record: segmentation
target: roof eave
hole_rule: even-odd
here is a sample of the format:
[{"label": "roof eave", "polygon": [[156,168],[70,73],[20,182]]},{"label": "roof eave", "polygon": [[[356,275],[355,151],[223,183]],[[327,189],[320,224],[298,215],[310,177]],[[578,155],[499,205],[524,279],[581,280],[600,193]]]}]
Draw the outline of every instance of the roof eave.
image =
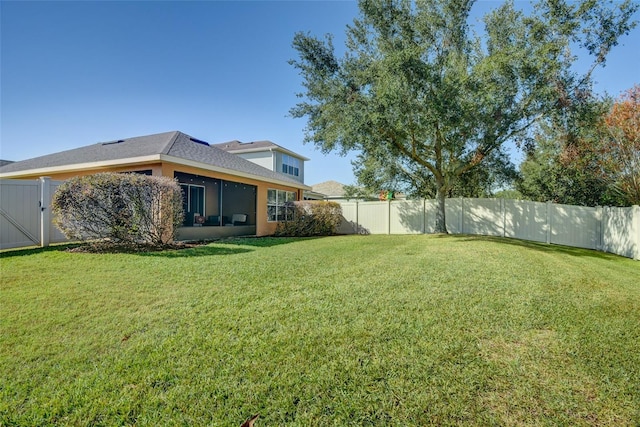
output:
[{"label": "roof eave", "polygon": [[306,157],[285,148],[277,146],[272,147],[254,148],[244,148],[238,149],[224,150],[232,154],[239,154],[257,152],[262,152],[279,151],[285,154],[287,154],[300,159],[304,161],[310,161],[310,159]]},{"label": "roof eave", "polygon": [[65,165],[23,170],[10,172],[0,173],[0,178],[8,178],[37,175],[38,176],[46,176],[50,174],[74,172],[100,169],[105,167],[141,165],[154,163],[160,161],[161,155],[157,154],[152,155],[112,160],[99,161],[97,162],[89,162]]},{"label": "roof eave", "polygon": [[161,160],[164,161],[180,165],[193,167],[210,171],[215,172],[223,173],[236,176],[285,186],[297,188],[304,190],[311,190],[311,187],[301,183],[289,181],[274,179],[239,171],[225,168],[183,158],[167,155],[161,155]]},{"label": "roof eave", "polygon": [[46,176],[50,174],[63,173],[69,173],[83,171],[94,170],[111,167],[119,167],[150,164],[164,161],[176,164],[193,167],[210,171],[222,173],[275,184],[307,190],[312,188],[301,183],[283,180],[273,179],[261,176],[199,162],[164,154],[153,154],[153,155],[122,159],[58,166],[17,171],[12,172],[0,173],[0,178],[12,178],[26,176]]}]

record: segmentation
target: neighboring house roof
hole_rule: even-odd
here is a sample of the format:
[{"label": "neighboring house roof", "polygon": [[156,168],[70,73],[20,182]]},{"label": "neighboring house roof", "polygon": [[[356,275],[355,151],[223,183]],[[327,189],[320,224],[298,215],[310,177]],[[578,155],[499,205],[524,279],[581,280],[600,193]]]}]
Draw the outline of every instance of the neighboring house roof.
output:
[{"label": "neighboring house roof", "polygon": [[168,132],[99,143],[13,163],[0,167],[0,177],[8,178],[24,174],[38,174],[92,169],[113,166],[120,166],[153,161],[165,161],[192,166],[254,179],[282,184],[305,189],[309,188],[298,181],[263,167],[178,131]]},{"label": "neighboring house roof", "polygon": [[313,192],[324,194],[328,197],[344,197],[345,192],[344,185],[336,181],[331,180],[320,183],[311,186]]},{"label": "neighboring house roof", "polygon": [[15,163],[12,161],[8,160],[4,160],[0,159],[0,167],[8,164]]},{"label": "neighboring house roof", "polygon": [[226,142],[217,144],[213,144],[213,146],[228,152],[236,154],[267,151],[280,151],[284,153],[301,159],[306,161],[311,160],[303,156],[285,148],[268,140],[248,142],[246,143],[236,140]]}]

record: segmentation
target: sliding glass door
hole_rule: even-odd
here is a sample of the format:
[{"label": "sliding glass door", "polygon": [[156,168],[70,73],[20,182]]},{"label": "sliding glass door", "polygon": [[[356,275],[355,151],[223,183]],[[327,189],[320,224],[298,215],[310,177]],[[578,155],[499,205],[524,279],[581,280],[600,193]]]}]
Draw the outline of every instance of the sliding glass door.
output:
[{"label": "sliding glass door", "polygon": [[195,215],[206,216],[205,207],[205,187],[200,185],[184,184],[180,184],[183,196],[183,207],[185,215],[185,225],[193,225],[194,217]]}]

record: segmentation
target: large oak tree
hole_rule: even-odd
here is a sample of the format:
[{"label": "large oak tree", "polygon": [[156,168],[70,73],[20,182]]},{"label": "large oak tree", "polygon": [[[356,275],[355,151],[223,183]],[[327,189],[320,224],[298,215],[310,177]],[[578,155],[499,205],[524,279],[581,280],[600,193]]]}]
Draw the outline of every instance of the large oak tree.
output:
[{"label": "large oak tree", "polygon": [[[304,88],[300,103],[290,110],[292,117],[307,118],[306,139],[324,151],[359,151],[361,155],[400,170],[422,173],[435,182],[438,210],[435,229],[446,234],[445,197],[467,172],[482,165],[508,141],[525,140],[540,119],[559,120],[591,90],[590,72],[601,63],[619,38],[633,27],[630,18],[638,6],[630,2],[610,4],[594,0],[571,2],[560,0],[540,1],[529,15],[516,9],[511,1],[505,3],[484,17],[484,31],[478,34],[472,31],[469,23],[473,0],[360,0],[360,17],[347,27],[346,54],[336,57],[331,35],[321,39],[306,33],[297,33],[292,41],[299,57],[291,62],[301,73]],[[576,46],[592,59],[593,66],[580,76],[571,67],[576,58],[570,51]]]}]

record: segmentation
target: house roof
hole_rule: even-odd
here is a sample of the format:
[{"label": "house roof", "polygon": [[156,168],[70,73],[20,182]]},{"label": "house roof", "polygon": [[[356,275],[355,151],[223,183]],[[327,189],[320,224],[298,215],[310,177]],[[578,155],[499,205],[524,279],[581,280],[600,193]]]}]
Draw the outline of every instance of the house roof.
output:
[{"label": "house roof", "polygon": [[279,151],[306,161],[311,160],[303,156],[285,148],[271,141],[265,140],[260,141],[244,142],[234,140],[222,143],[213,144],[213,146],[228,152],[236,154],[267,151]]},{"label": "house roof", "polygon": [[320,193],[325,195],[329,197],[343,197],[345,193],[344,185],[336,181],[331,180],[320,183],[311,186],[313,192]]},{"label": "house roof", "polygon": [[309,189],[305,185],[283,174],[279,174],[261,166],[178,131],[162,133],[104,142],[64,151],[13,163],[0,167],[0,177],[8,178],[26,174],[39,174],[90,169],[102,167],[126,165],[145,162],[164,161],[188,165],[249,178],[288,185],[298,188]]}]

